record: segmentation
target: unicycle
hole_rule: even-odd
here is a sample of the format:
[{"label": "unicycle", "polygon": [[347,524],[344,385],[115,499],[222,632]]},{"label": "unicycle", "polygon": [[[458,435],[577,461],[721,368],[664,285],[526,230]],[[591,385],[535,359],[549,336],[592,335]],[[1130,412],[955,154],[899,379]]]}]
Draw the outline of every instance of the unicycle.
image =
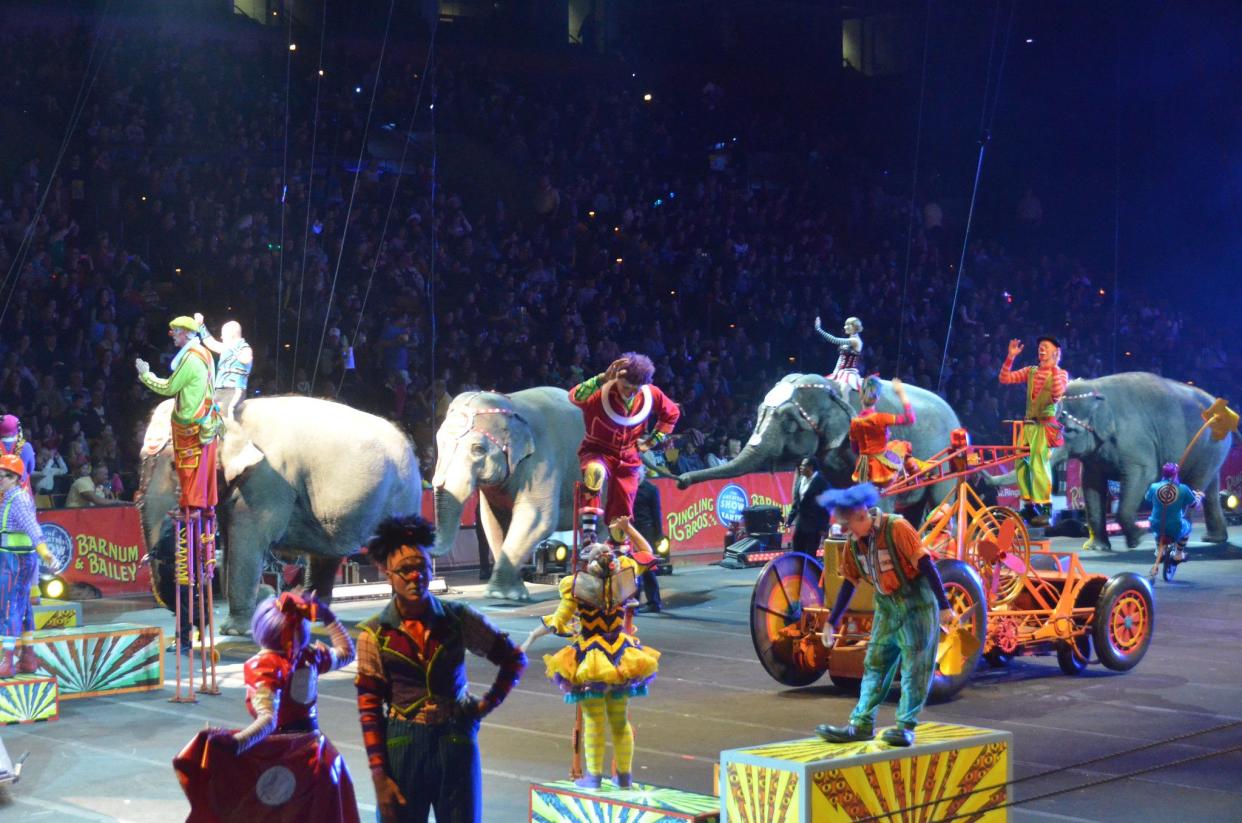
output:
[{"label": "unicycle", "polygon": [[1182,560],[1177,559],[1177,542],[1163,537],[1159,537],[1156,559],[1148,575],[1150,581],[1154,584],[1158,569],[1164,582],[1172,582],[1178,566]]}]

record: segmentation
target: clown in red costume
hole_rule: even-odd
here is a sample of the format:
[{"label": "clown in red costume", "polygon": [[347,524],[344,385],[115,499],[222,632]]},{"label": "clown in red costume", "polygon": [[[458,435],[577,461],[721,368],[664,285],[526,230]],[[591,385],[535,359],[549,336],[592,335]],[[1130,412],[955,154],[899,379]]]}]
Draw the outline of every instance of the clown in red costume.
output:
[{"label": "clown in red costume", "polygon": [[[582,382],[568,392],[572,403],[582,409],[586,433],[578,452],[585,491],[580,523],[584,541],[593,543],[598,532],[599,495],[607,486],[606,523],[618,517],[632,517],[634,500],[641,478],[639,453],[659,444],[671,434],[680,415],[679,407],[651,382],[654,372],[653,363],[644,355],[630,351],[612,363],[605,372]],[[648,434],[649,424],[654,429]]]}]

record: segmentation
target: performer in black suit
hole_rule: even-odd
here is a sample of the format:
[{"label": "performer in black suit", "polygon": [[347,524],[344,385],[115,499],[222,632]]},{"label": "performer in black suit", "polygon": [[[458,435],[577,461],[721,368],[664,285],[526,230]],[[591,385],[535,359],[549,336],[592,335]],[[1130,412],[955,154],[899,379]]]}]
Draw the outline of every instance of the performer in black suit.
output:
[{"label": "performer in black suit", "polygon": [[821,473],[818,460],[814,456],[804,458],[799,465],[793,489],[791,508],[785,520],[785,529],[793,529],[792,549],[814,557],[821,543],[823,535],[830,529],[830,513],[815,500],[821,494],[828,490],[828,483]]}]

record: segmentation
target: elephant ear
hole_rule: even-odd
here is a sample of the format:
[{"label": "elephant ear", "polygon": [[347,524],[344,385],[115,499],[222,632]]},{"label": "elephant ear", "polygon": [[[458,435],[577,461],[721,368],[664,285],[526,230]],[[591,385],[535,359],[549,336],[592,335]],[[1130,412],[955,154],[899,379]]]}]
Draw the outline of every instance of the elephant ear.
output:
[{"label": "elephant ear", "polygon": [[226,484],[231,484],[265,459],[265,455],[249,438],[242,427],[233,419],[225,418],[219,453],[219,460]]},{"label": "elephant ear", "polygon": [[823,404],[817,423],[826,441],[825,445],[827,450],[834,450],[842,444],[848,435],[850,422],[855,413],[851,407],[840,395],[835,385],[831,385],[821,390],[829,395]]},{"label": "elephant ear", "polygon": [[529,425],[523,417],[515,412],[509,419],[509,457],[510,465],[515,467],[523,460],[533,454],[535,449],[533,435]]},{"label": "elephant ear", "polygon": [[143,458],[159,454],[171,441],[172,434],[171,425],[171,418],[174,405],[174,399],[168,399],[157,405],[152,414],[144,435],[142,454]]}]

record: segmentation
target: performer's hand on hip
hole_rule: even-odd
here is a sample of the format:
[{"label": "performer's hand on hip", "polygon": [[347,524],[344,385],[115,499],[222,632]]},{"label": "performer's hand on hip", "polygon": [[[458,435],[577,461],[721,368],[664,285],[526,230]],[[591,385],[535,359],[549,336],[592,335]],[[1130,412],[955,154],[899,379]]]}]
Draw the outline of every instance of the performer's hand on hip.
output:
[{"label": "performer's hand on hip", "polygon": [[144,375],[150,372],[150,366],[143,358],[135,358],[135,366],[139,375]]},{"label": "performer's hand on hip", "polygon": [[395,823],[399,816],[399,808],[406,805],[406,799],[394,780],[385,773],[373,772],[373,782],[377,801],[382,821]]},{"label": "performer's hand on hip", "polygon": [[1017,339],[1011,339],[1008,346],[1008,355],[1012,358],[1020,354],[1024,348],[1023,344]]}]

